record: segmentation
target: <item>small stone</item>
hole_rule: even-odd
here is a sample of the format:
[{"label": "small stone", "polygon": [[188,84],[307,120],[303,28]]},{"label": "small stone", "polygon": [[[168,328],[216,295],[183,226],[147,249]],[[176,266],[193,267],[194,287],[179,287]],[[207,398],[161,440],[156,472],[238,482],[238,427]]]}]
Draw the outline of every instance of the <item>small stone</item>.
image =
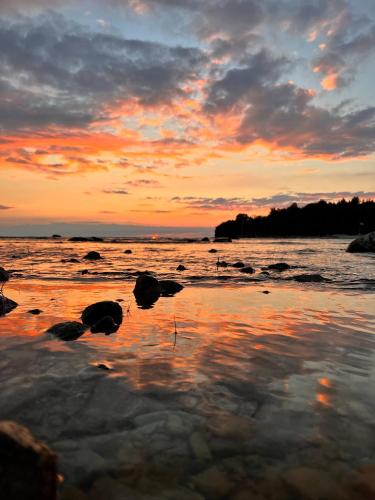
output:
[{"label": "small stone", "polygon": [[180,264],[176,269],[178,271],[185,271],[187,269],[184,265]]},{"label": "small stone", "polygon": [[4,296],[0,296],[0,316],[8,314],[10,312],[18,306],[18,304],[14,301]]},{"label": "small stone", "polygon": [[216,498],[222,498],[226,496],[230,492],[234,485],[230,480],[225,472],[221,470],[216,466],[213,466],[194,476],[192,478],[193,483],[199,491],[208,496],[212,496]]},{"label": "small stone", "polygon": [[248,267],[244,267],[240,269],[240,272],[247,274],[252,274],[256,271],[250,266],[246,266]]},{"label": "small stone", "polygon": [[272,264],[267,267],[267,269],[272,270],[280,271],[281,272],[290,269],[291,266],[289,264],[281,262],[273,264]]},{"label": "small stone", "polygon": [[34,315],[38,315],[42,313],[42,310],[38,309],[31,309],[33,310],[29,310],[28,313]]},{"label": "small stone", "polygon": [[103,259],[99,252],[93,251],[89,251],[91,252],[88,252],[84,258],[84,259],[89,260],[90,260],[94,261]]},{"label": "small stone", "polygon": [[245,266],[245,264],[243,262],[239,261],[235,263],[234,263],[232,267],[237,268],[244,268]]},{"label": "small stone", "polygon": [[132,250],[128,249],[127,248],[124,252],[124,254],[132,254]]},{"label": "small stone", "polygon": [[189,440],[192,451],[196,458],[200,461],[206,461],[212,458],[211,452],[208,446],[207,442],[202,433],[198,432],[193,432],[190,436]]},{"label": "small stone", "polygon": [[211,249],[207,252],[212,253],[216,253],[219,252],[215,249]]},{"label": "small stone", "polygon": [[65,322],[56,324],[49,328],[46,332],[47,334],[51,334],[64,341],[71,341],[75,340],[84,334],[87,328],[81,323],[74,321],[70,322]]},{"label": "small stone", "polygon": [[304,466],[289,470],[284,473],[283,478],[286,483],[291,489],[295,493],[301,496],[305,499],[312,500],[319,500],[322,498],[331,498],[332,493],[338,486],[328,473],[322,470],[305,467]]}]

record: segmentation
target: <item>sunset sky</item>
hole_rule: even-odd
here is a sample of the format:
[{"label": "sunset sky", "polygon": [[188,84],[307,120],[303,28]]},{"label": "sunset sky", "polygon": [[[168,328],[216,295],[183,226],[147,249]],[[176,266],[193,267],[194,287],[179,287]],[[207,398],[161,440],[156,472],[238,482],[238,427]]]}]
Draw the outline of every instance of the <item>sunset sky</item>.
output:
[{"label": "sunset sky", "polygon": [[365,198],[375,198],[375,0],[0,0],[0,228],[20,224],[80,223],[133,224],[164,226],[213,226],[240,213],[262,214],[295,201],[302,204],[321,199],[334,200],[355,195]]}]

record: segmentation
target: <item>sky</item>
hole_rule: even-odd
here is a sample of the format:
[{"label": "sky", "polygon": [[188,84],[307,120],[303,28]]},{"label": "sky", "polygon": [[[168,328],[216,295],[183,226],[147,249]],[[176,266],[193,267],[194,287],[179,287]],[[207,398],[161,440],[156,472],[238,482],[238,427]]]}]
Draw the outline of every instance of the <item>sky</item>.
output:
[{"label": "sky", "polygon": [[240,213],[265,214],[273,207],[353,197],[375,198],[375,94],[373,89],[375,69],[375,1],[369,0],[35,0],[0,0],[0,229],[16,227],[62,224],[80,227],[93,225],[211,227]]}]

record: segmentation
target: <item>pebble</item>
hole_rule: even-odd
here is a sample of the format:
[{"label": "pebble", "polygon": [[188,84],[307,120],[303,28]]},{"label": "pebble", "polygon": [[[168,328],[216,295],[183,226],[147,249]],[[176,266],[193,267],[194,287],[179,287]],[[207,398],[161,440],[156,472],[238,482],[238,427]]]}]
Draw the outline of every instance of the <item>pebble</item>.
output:
[{"label": "pebble", "polygon": [[189,441],[192,451],[195,457],[200,461],[207,461],[212,459],[212,455],[206,440],[202,433],[198,432],[193,432],[190,436]]},{"label": "pebble", "polygon": [[213,466],[200,473],[193,476],[192,479],[194,485],[204,494],[210,497],[211,496],[215,498],[222,498],[228,495],[234,485],[225,472],[221,470],[216,466]]}]

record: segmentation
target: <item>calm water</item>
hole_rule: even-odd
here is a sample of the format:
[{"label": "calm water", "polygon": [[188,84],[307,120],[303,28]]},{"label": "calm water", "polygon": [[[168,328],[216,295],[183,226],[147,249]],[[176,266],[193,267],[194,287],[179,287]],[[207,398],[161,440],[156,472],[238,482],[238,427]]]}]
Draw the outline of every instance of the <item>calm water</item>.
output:
[{"label": "calm water", "polygon": [[[225,244],[139,242],[107,243],[80,243],[22,240],[0,241],[0,265],[14,271],[12,282],[6,285],[5,295],[20,303],[18,308],[0,320],[0,418],[10,418],[26,424],[58,453],[62,477],[61,495],[92,500],[149,499],[316,499],[343,500],[374,498],[372,491],[375,459],[375,284],[374,256],[346,254],[347,240],[303,240],[246,240]],[[87,333],[75,342],[62,343],[43,334],[50,325],[63,320],[79,320],[82,309],[93,302],[103,300],[121,300],[126,319],[117,333],[109,336]],[[137,309],[132,293],[136,271],[148,269],[159,276],[177,279],[186,286],[176,297],[161,298],[151,310]],[[245,276],[232,267],[216,269],[217,258],[231,263],[241,260],[257,269],[255,275]],[[295,267],[283,273],[261,274],[261,268],[281,260]],[[328,280],[322,283],[296,283],[292,277],[301,274],[319,273]],[[89,263],[81,258],[90,250],[100,251],[105,260]],[[32,317],[27,310],[38,307],[44,312]],[[174,271],[181,262],[189,269],[183,272]],[[68,258],[77,258],[80,263],[60,263]],[[208,254],[209,248],[217,248],[218,254]],[[99,369],[98,364],[105,364],[110,370]],[[132,255],[122,253],[131,248]]]}]

